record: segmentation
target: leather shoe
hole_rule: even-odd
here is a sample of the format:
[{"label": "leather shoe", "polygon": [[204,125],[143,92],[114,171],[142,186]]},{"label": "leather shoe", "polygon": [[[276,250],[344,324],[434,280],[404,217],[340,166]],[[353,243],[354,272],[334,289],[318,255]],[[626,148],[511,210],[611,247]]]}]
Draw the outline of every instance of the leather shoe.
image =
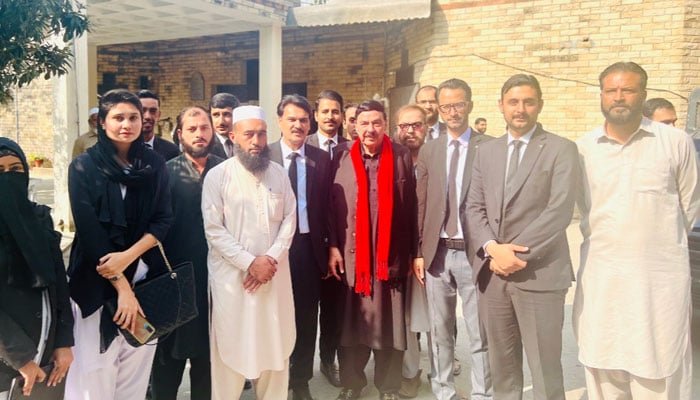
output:
[{"label": "leather shoe", "polygon": [[302,387],[300,387],[293,389],[293,400],[314,400],[310,393],[309,388],[306,386]]},{"label": "leather shoe", "polygon": [[397,395],[402,398],[414,398],[417,396],[419,389],[421,385],[421,370],[419,369],[415,377],[409,379],[403,378],[402,380],[401,387]]},{"label": "leather shoe", "polygon": [[339,374],[339,370],[338,366],[334,363],[329,364],[321,362],[320,367],[320,372],[326,377],[330,384],[336,387],[342,387]]},{"label": "leather shoe", "polygon": [[349,400],[358,399],[360,396],[360,391],[352,389],[345,388],[341,390],[341,391],[336,399],[337,400]]},{"label": "leather shoe", "polygon": [[390,393],[382,393],[379,395],[379,399],[382,400],[399,400],[399,396],[394,392]]}]

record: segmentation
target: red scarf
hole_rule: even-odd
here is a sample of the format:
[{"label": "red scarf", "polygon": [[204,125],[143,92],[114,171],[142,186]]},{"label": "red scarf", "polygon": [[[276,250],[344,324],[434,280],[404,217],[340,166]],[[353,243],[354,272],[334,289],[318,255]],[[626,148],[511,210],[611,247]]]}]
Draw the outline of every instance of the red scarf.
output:
[{"label": "red scarf", "polygon": [[[367,296],[371,294],[372,281],[370,268],[371,264],[370,256],[371,234],[369,204],[368,180],[360,149],[360,141],[356,140],[351,148],[350,153],[358,186],[356,205],[356,219],[355,292]],[[389,277],[388,270],[388,260],[391,237],[391,226],[393,206],[394,173],[392,144],[387,135],[384,135],[382,145],[377,178],[378,194],[378,225],[375,267],[378,280],[386,281]]]}]

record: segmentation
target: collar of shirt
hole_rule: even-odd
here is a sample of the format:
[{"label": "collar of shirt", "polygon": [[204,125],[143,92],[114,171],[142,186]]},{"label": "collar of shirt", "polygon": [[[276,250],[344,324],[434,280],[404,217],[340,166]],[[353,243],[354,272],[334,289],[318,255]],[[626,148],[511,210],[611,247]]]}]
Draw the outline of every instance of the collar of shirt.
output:
[{"label": "collar of shirt", "polygon": [[319,141],[320,146],[325,149],[327,147],[327,143],[329,140],[331,141],[333,146],[336,146],[338,143],[338,135],[337,133],[333,136],[329,138],[323,134],[319,132],[316,133],[318,136],[320,140]]},{"label": "collar of shirt", "polygon": [[305,161],[305,145],[302,145],[299,149],[295,151],[285,144],[282,139],[280,142],[284,167],[288,170],[291,161],[288,157],[292,152],[296,152],[299,156],[299,159],[304,165]]},{"label": "collar of shirt", "polygon": [[148,141],[144,141],[144,143],[152,148],[154,148],[155,135],[153,135],[151,139]]},{"label": "collar of shirt", "polygon": [[[635,138],[649,135],[654,136],[654,130],[652,126],[653,121],[645,117],[643,117],[639,127],[637,129],[630,137],[625,145],[630,143],[635,140]],[[607,134],[606,129],[606,123],[593,131],[593,140],[597,143],[608,142],[606,143],[621,144],[615,140],[610,138]]]},{"label": "collar of shirt", "polygon": [[222,145],[225,145],[226,140],[230,138],[223,136],[215,132],[214,134],[217,139],[219,140]]},{"label": "collar of shirt", "polygon": [[[469,143],[469,142],[472,132],[470,127],[468,127],[466,131],[456,139],[460,142],[460,143],[462,147],[467,148]],[[453,139],[448,133],[449,138],[446,145],[448,149],[451,147],[451,143]]]},{"label": "collar of shirt", "polygon": [[[536,123],[531,130],[526,133],[518,139],[526,145],[528,144],[532,137],[538,125]],[[508,137],[507,140],[507,144],[509,147],[511,143],[515,140],[516,140],[511,134],[508,130],[507,132]]]},{"label": "collar of shirt", "polygon": [[440,133],[440,126],[439,119],[435,124],[430,127],[430,134],[432,139],[434,139],[438,137]]}]

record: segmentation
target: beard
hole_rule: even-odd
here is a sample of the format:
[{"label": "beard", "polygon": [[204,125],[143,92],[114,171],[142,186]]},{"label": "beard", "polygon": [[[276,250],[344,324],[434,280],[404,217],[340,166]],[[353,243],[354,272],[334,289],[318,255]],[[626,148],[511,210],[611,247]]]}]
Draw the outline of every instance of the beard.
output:
[{"label": "beard", "polygon": [[611,111],[613,107],[612,106],[606,109],[601,105],[601,111],[605,118],[607,122],[613,125],[623,125],[627,123],[641,119],[642,115],[642,107],[643,103],[639,102],[629,105],[622,105],[628,110],[622,113],[616,112]]},{"label": "beard", "polygon": [[[194,158],[202,158],[208,156],[210,152],[212,146],[211,146],[213,142],[210,141],[208,145],[202,148],[196,148],[184,142],[181,142],[182,147],[184,152]],[[211,139],[216,140],[215,137]]]},{"label": "beard", "polygon": [[246,151],[238,144],[234,142],[234,154],[239,160],[242,165],[249,171],[254,174],[260,172],[265,171],[269,165],[270,160],[269,155],[270,150],[267,145],[257,154],[250,154]]}]

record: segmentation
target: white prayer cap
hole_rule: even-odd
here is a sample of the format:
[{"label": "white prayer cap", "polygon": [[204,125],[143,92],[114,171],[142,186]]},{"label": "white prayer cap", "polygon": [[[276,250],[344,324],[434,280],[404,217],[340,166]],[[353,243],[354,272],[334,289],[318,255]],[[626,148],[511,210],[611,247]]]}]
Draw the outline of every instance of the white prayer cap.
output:
[{"label": "white prayer cap", "polygon": [[258,106],[248,105],[244,106],[240,106],[234,109],[232,115],[232,125],[242,120],[253,119],[257,119],[265,121],[265,116],[264,112],[262,108]]},{"label": "white prayer cap", "polygon": [[95,107],[94,107],[89,110],[89,116],[91,116],[95,114],[98,114],[99,112],[99,108]]}]

